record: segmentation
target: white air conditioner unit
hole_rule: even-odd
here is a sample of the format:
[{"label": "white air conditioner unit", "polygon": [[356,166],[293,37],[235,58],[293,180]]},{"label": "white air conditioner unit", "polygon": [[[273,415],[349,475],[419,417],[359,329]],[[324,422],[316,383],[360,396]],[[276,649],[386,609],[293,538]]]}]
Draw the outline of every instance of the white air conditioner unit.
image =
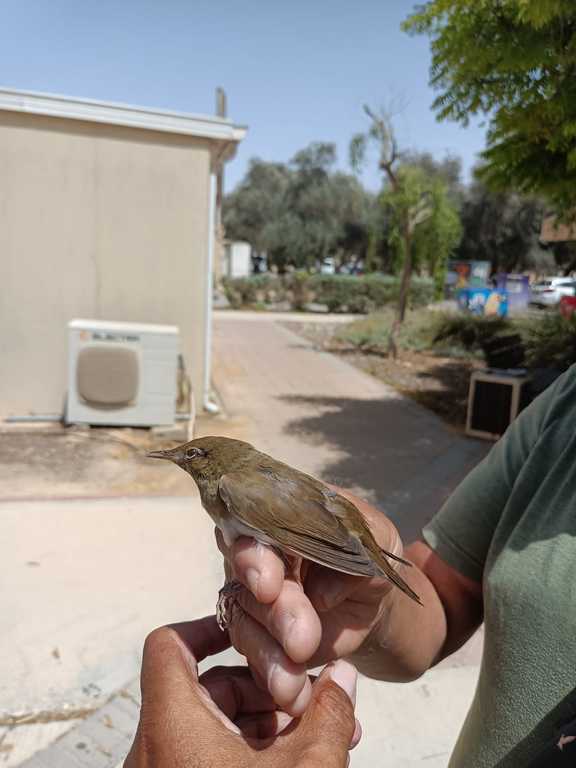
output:
[{"label": "white air conditioner unit", "polygon": [[68,388],[66,422],[116,426],[145,426],[174,424],[177,391],[177,366],[180,343],[178,327],[173,326],[138,324],[75,319],[68,324],[69,342]]}]

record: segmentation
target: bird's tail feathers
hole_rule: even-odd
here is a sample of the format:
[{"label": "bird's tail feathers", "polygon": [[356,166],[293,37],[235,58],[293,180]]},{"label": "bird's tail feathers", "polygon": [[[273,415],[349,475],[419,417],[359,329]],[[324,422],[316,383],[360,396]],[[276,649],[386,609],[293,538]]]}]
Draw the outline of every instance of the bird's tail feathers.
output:
[{"label": "bird's tail feathers", "polygon": [[[405,594],[420,605],[424,605],[418,595],[391,565],[387,561],[384,557],[390,557],[403,563],[407,562],[383,550],[381,550],[383,556],[381,562],[378,563],[383,575],[387,578]],[[405,563],[408,565],[413,565],[409,563]]]},{"label": "bird's tail feathers", "polygon": [[380,548],[380,552],[387,557],[392,559],[407,566],[412,567],[413,564],[399,556],[392,553],[384,549]]}]

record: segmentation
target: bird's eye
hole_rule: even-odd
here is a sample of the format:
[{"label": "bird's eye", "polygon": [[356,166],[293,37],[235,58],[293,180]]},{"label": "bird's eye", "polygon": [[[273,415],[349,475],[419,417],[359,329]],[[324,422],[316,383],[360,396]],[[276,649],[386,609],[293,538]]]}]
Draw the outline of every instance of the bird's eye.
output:
[{"label": "bird's eye", "polygon": [[201,449],[194,447],[192,447],[187,449],[185,454],[186,458],[191,459],[204,455],[204,453]]}]

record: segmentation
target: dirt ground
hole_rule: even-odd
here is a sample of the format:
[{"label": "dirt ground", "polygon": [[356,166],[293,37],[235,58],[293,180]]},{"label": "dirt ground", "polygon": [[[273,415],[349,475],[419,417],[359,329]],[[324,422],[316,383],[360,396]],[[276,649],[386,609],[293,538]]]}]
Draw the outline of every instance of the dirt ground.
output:
[{"label": "dirt ground", "polygon": [[[166,462],[145,458],[146,451],[173,447],[187,440],[185,432],[162,435],[147,429],[117,429],[65,427],[59,425],[3,425],[0,431],[0,500],[31,498],[56,498],[149,495],[193,495],[197,492],[194,483],[184,472]],[[209,434],[224,434],[235,437],[235,424],[222,417],[203,417],[197,420],[194,437]]]},{"label": "dirt ground", "polygon": [[318,348],[342,356],[350,363],[360,368],[436,413],[452,427],[459,431],[463,430],[465,423],[470,373],[479,363],[471,359],[446,357],[427,352],[417,352],[409,350],[401,350],[396,361],[384,355],[368,352],[361,352],[335,338],[335,333],[341,326],[327,323],[317,324],[285,323],[287,328],[309,340]]}]

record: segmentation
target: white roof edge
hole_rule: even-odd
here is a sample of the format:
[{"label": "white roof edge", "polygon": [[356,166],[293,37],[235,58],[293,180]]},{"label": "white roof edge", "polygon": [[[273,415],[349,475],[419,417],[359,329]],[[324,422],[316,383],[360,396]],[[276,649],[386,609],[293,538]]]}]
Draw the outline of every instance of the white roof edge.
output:
[{"label": "white roof edge", "polygon": [[93,122],[180,134],[226,142],[240,142],[248,132],[245,126],[238,125],[227,119],[214,116],[197,115],[165,110],[160,110],[72,97],[10,89],[0,88],[0,111],[7,111]]}]

